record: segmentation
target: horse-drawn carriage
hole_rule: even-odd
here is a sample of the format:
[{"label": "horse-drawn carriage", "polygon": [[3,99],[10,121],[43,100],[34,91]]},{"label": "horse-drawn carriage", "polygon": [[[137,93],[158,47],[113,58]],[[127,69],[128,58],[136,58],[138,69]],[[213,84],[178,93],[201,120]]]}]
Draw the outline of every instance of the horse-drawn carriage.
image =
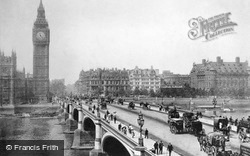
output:
[{"label": "horse-drawn carriage", "polygon": [[[190,112],[187,112],[183,113],[183,118],[174,118],[176,117],[169,119],[170,129],[170,131],[175,134],[176,133],[191,133],[195,135],[199,135],[201,134],[203,129],[202,128],[202,123],[195,117],[194,113]],[[178,117],[178,112],[176,112],[169,113],[174,116],[174,115]]]},{"label": "horse-drawn carriage", "polygon": [[129,101],[128,108],[134,109],[135,108],[135,104],[131,101],[130,103]]},{"label": "horse-drawn carriage", "polygon": [[225,147],[226,143],[225,145],[226,140],[224,136],[224,135],[219,132],[211,132],[206,135],[202,135],[198,137],[198,139],[200,146],[201,150],[205,152],[209,155],[213,156],[217,156],[220,151],[225,151]]},{"label": "horse-drawn carriage", "polygon": [[250,142],[250,121],[248,120],[241,120],[239,123],[239,139],[243,142]]},{"label": "horse-drawn carriage", "polygon": [[224,136],[227,136],[227,141],[229,141],[231,126],[228,125],[228,120],[226,118],[218,117],[216,118],[214,118],[214,125],[213,129],[214,127],[213,131],[216,132],[222,132]]},{"label": "horse-drawn carriage", "polygon": [[118,99],[118,104],[124,105],[123,104],[124,100],[121,98]]},{"label": "horse-drawn carriage", "polygon": [[149,110],[150,108],[150,104],[147,102],[140,102],[140,106],[144,109]]},{"label": "horse-drawn carriage", "polygon": [[175,109],[170,109],[168,112],[168,124],[172,118],[180,118],[180,116],[179,112]]},{"label": "horse-drawn carriage", "polygon": [[234,152],[231,150],[227,150],[226,147],[226,139],[224,135],[222,133],[218,132],[211,132],[206,135],[205,134],[198,136],[198,141],[200,145],[201,151],[207,152],[206,153],[210,156],[239,156],[239,153],[235,152]]}]

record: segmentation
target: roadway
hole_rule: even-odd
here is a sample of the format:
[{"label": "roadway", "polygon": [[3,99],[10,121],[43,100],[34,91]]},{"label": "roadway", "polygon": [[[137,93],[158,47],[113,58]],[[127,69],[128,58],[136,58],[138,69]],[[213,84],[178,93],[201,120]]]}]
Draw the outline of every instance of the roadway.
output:
[{"label": "roadway", "polygon": [[[166,123],[167,119],[167,115],[165,113],[161,113],[157,111],[147,110],[142,109],[137,107],[136,108],[135,110],[131,110],[127,108],[127,105],[122,105],[112,104],[107,106],[108,110],[111,112],[117,112],[117,115],[119,119],[126,121],[131,124],[135,127],[139,127],[137,123],[138,113],[141,111],[144,115],[145,122],[143,128],[147,128],[152,137],[155,137],[155,139],[164,141],[165,142],[171,142],[174,146],[177,151],[182,153],[187,156],[189,155],[198,156],[204,156],[208,154],[204,153],[206,152],[200,151],[200,147],[196,137],[192,135],[188,134],[172,134],[170,131],[169,127]],[[230,140],[230,141],[227,146],[228,149],[236,150],[239,151],[240,142],[239,141],[238,136],[234,133],[232,133]],[[212,127],[207,125],[206,125],[202,126],[206,131],[206,133],[214,131]]]}]

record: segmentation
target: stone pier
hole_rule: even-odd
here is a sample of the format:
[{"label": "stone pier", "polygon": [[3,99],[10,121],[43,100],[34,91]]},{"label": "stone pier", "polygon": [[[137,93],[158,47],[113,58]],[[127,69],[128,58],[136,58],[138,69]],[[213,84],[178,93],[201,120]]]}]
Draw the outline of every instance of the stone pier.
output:
[{"label": "stone pier", "polygon": [[77,120],[76,122],[73,118],[72,107],[73,109],[72,103],[69,103],[69,117],[66,121],[66,131],[65,129],[64,133],[68,133],[73,134],[75,129],[77,128]]},{"label": "stone pier", "polygon": [[95,129],[96,136],[95,134],[96,138],[95,139],[95,144],[94,149],[90,151],[89,156],[107,156],[107,155],[103,150],[101,146],[102,130],[100,120],[101,122],[100,116],[98,113],[98,118],[96,119],[95,126],[96,131]]},{"label": "stone pier", "polygon": [[90,136],[82,127],[82,121],[83,117],[82,108],[80,107],[77,108],[78,112],[78,127],[74,132],[74,136],[73,143],[71,148],[74,149],[93,149],[94,147],[94,141]]},{"label": "stone pier", "polygon": [[65,102],[63,102],[63,107],[64,111],[61,115],[62,118],[60,124],[65,125],[66,123],[67,118],[68,120],[69,114],[67,112],[67,103]]}]

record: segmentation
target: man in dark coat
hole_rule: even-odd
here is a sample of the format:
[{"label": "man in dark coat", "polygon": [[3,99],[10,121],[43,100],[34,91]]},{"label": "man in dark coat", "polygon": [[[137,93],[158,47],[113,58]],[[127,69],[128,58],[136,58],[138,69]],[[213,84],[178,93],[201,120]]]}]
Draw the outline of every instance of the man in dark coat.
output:
[{"label": "man in dark coat", "polygon": [[167,148],[169,152],[169,156],[171,156],[171,152],[173,151],[173,147],[171,143],[170,142]]},{"label": "man in dark coat", "polygon": [[158,145],[159,147],[157,140],[154,144],[155,152],[155,154],[158,154]]},{"label": "man in dark coat", "polygon": [[162,154],[163,152],[163,143],[164,142],[160,141],[159,146],[159,154]]},{"label": "man in dark coat", "polygon": [[148,131],[146,127],[145,134],[145,138],[148,138]]}]

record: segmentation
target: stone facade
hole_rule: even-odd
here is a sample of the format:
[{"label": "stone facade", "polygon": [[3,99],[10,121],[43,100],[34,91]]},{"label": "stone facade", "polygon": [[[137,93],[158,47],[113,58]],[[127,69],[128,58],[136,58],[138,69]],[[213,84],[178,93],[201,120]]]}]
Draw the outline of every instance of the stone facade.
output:
[{"label": "stone facade", "polygon": [[198,89],[198,88],[207,90],[208,91],[212,89],[222,92],[225,92],[235,90],[240,90],[246,91],[249,86],[249,78],[250,72],[248,64],[248,62],[240,62],[240,58],[236,56],[235,62],[225,62],[220,58],[222,57],[217,57],[217,61],[215,62],[207,61],[203,59],[201,64],[193,64],[193,67],[190,73],[191,81],[191,87],[194,88]]},{"label": "stone facade", "polygon": [[152,69],[140,69],[136,66],[133,70],[129,71],[129,77],[130,85],[133,91],[137,86],[140,89],[147,89],[148,91],[152,89],[153,90],[156,92],[159,88],[160,90],[161,81],[158,69],[153,69],[153,67],[150,68]]},{"label": "stone facade", "polygon": [[1,105],[6,104],[10,104],[12,105],[20,103],[27,102],[28,98],[28,94],[27,93],[32,89],[27,87],[28,84],[32,84],[32,81],[28,81],[25,74],[25,70],[23,67],[23,71],[18,71],[16,68],[17,57],[15,51],[14,53],[13,51],[11,56],[5,56],[3,52],[0,51],[0,103]]},{"label": "stone facade", "polygon": [[83,94],[92,95],[97,93],[102,94],[114,95],[118,93],[120,91],[125,91],[129,89],[129,81],[128,74],[127,70],[123,69],[124,70],[112,69],[101,69],[99,68],[94,70],[92,69],[87,71],[83,71],[83,69],[80,73],[79,78],[75,85],[77,87],[78,93]]},{"label": "stone facade", "polygon": [[167,71],[163,71],[162,75],[161,76],[161,77],[163,81],[162,85],[177,86],[184,86],[182,85],[186,84],[190,85],[190,82],[191,80],[189,75],[175,74],[171,73],[173,72]]},{"label": "stone facade", "polygon": [[37,10],[37,17],[33,27],[33,76],[34,86],[33,91],[35,95],[37,100],[40,102],[48,102],[49,90],[49,51],[50,35],[50,31],[47,20],[46,21],[45,15],[45,11],[41,0],[40,4]]}]

